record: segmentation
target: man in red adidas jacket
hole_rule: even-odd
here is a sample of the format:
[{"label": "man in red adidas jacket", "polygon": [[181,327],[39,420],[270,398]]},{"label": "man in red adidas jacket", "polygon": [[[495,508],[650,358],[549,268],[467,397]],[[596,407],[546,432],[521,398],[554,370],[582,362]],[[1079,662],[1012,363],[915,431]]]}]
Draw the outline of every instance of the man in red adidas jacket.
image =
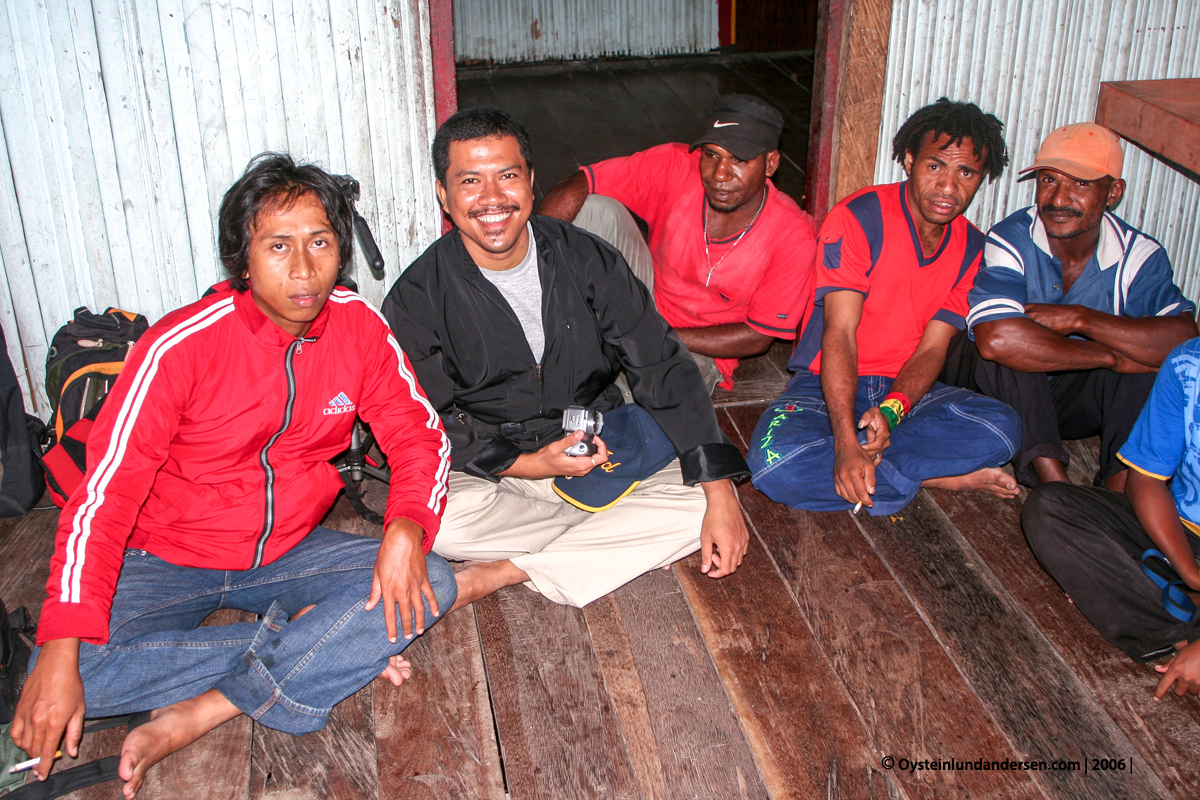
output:
[{"label": "man in red adidas jacket", "polygon": [[[149,766],[239,713],[295,735],[321,729],[331,708],[382,672],[399,680],[398,653],[455,600],[455,579],[445,560],[429,553],[445,502],[449,442],[382,316],[354,293],[333,287],[352,253],[352,211],[335,180],[316,166],[298,166],[287,155],[267,154],[256,159],[224,198],[219,217],[220,256],[231,279],[206,298],[167,315],[138,342],[103,408],[88,444],[88,473],[63,510],[39,632],[40,651],[20,699],[11,734],[19,747],[42,759],[37,777],[45,779],[65,731],[67,753],[76,754],[83,718],[153,710],[151,720],[128,733],[119,767],[126,797],[134,797]],[[355,414],[369,422],[393,469],[383,542],[318,527],[342,484],[330,459],[348,446]],[[200,628],[200,621],[222,606],[262,614],[261,622]],[[397,605],[404,637],[397,637]]]}]

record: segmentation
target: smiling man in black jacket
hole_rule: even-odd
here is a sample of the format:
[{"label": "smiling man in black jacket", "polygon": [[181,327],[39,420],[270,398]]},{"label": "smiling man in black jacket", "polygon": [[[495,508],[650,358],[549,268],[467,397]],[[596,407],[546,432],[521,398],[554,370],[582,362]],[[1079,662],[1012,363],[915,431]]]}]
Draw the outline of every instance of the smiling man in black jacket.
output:
[{"label": "smiling man in black jacket", "polygon": [[[435,548],[444,557],[472,562],[458,574],[460,607],[504,586],[524,582],[554,601],[581,607],[645,572],[702,549],[702,571],[714,578],[728,575],[740,565],[749,539],[732,481],[749,474],[742,456],[720,431],[699,372],[683,344],[657,312],[649,293],[612,246],[566,222],[531,215],[533,170],[527,131],[516,120],[496,109],[475,108],[458,113],[439,128],[433,147],[439,202],[457,226],[433,245],[402,274],[382,308],[453,443],[449,499]],[[605,510],[593,512],[571,505],[554,491],[555,477],[577,477],[614,464],[602,439],[593,457],[565,454],[582,434],[562,435],[562,415],[567,406],[582,404],[606,413],[623,405],[622,391],[613,382],[624,371],[634,399],[659,426],[679,456]]]}]

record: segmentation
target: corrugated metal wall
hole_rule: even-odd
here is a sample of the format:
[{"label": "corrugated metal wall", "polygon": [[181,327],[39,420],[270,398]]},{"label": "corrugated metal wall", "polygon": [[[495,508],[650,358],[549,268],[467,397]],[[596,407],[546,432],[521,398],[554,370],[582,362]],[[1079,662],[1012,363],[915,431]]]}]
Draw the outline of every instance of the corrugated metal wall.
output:
[{"label": "corrugated metal wall", "polygon": [[434,126],[427,0],[383,4],[359,0],[9,0],[0,11],[0,123],[3,127],[0,170],[0,320],[28,402],[31,382],[41,417],[47,410],[42,384],[48,340],[79,305],[100,309],[110,305],[140,311],[152,320],[196,298],[221,276],[216,253],[216,210],[225,191],[252,156],[265,150],[284,150],[360,180],[364,195],[358,207],[370,223],[387,262],[387,280],[376,282],[357,255],[355,269],[362,292],[377,303],[403,267],[438,235],[439,225],[429,152]]},{"label": "corrugated metal wall", "polygon": [[[984,184],[967,216],[984,230],[1014,210],[1032,204],[1033,188],[1030,182],[1016,183],[1016,170],[1033,163],[1040,140],[1057,126],[1094,119],[1099,83],[1106,80],[1134,80],[1200,76],[1200,1],[1180,0],[894,0],[880,139],[875,174],[877,182],[899,181],[904,173],[890,159],[890,142],[900,124],[917,108],[942,96],[975,102],[1004,121],[1012,165],[994,184]],[[1120,216],[1159,240],[1171,256],[1178,282],[1190,299],[1200,294],[1200,185],[1125,141],[1126,196],[1114,210]]]},{"label": "corrugated metal wall", "polygon": [[457,61],[515,62],[554,59],[574,59],[613,55],[641,56],[704,52],[718,47],[717,0],[454,0],[454,30]]}]

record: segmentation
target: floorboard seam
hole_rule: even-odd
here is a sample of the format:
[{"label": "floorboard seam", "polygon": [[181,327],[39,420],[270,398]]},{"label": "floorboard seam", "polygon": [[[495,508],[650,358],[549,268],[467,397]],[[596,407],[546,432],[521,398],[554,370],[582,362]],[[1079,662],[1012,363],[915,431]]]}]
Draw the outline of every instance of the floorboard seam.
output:
[{"label": "floorboard seam", "polygon": [[503,790],[506,798],[512,798],[508,778],[504,747],[499,729],[495,703],[493,697],[492,682],[488,666],[487,651],[474,602],[470,606],[471,613],[475,623],[475,628],[479,641],[481,658],[483,665],[485,683],[487,688],[489,708],[491,712],[492,727],[496,742],[498,763]]}]

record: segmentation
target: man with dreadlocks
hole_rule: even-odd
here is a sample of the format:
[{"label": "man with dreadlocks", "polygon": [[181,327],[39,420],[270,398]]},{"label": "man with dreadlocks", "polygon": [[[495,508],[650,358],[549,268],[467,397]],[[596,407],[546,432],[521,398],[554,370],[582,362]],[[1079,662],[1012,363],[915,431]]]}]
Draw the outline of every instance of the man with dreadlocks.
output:
[{"label": "man with dreadlocks", "polygon": [[1197,335],[1193,306],[1173,283],[1171,264],[1162,246],[1106,210],[1121,199],[1126,184],[1121,178],[1123,155],[1117,135],[1096,123],[1078,123],[1054,130],[1041,145],[1034,164],[1021,171],[1035,180],[1035,206],[1019,209],[989,231],[982,267],[969,297],[971,308],[967,319],[974,345],[964,333],[951,346],[944,380],[1000,399],[1017,409],[1022,419],[1022,442],[1015,461],[1017,479],[1029,485],[1067,480],[1068,455],[1061,440],[1101,436],[1100,465],[1093,484],[1124,492],[1128,472],[1118,456],[1152,388],[1157,369],[1175,346]]},{"label": "man with dreadlocks", "polygon": [[1018,417],[1009,406],[966,390],[936,383],[952,336],[965,327],[968,294],[981,260],[985,236],[963,217],[985,175],[994,181],[1008,162],[1001,121],[972,104],[941,99],[910,116],[893,139],[893,155],[909,178],[898,184],[867,187],[834,206],[819,232],[814,297],[789,366],[795,376],[757,425],[748,457],[755,485],[775,501],[810,510],[838,510],[866,506],[874,516],[893,513],[908,504],[922,485],[986,491],[1006,498],[1017,494],[1017,483],[998,467],[1010,460],[1020,440]]}]

